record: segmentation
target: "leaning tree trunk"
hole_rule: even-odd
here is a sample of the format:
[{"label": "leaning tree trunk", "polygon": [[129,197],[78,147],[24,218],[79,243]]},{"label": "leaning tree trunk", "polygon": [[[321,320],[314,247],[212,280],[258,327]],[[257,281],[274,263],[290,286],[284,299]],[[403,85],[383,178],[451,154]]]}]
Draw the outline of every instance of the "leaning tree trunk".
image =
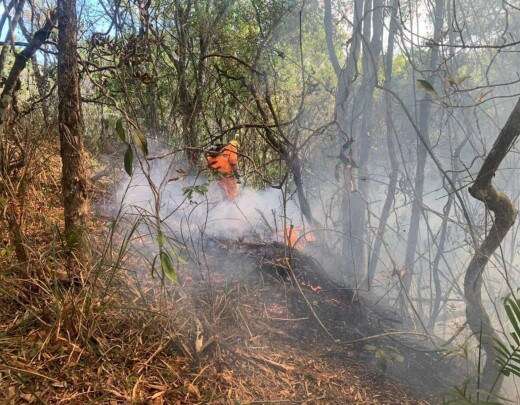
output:
[{"label": "leaning tree trunk", "polygon": [[489,317],[482,304],[482,296],[481,291],[483,282],[482,274],[491,256],[499,246],[514,223],[517,216],[517,211],[508,196],[494,188],[492,180],[501,163],[517,139],[520,134],[520,101],[519,99],[485,160],[473,184],[469,189],[471,195],[485,204],[486,208],[494,212],[494,222],[486,238],[477,249],[466,271],[464,283],[467,322],[474,336],[480,339],[481,346],[486,355],[486,358],[480,381],[480,388],[488,393],[493,387],[497,392],[500,388],[502,379],[496,368],[496,354],[494,348],[494,341],[497,336],[493,328]]},{"label": "leaning tree trunk", "polygon": [[87,192],[87,172],[84,155],[83,142],[84,129],[81,106],[77,54],[77,27],[76,0],[58,0],[58,72],[59,126],[62,166],[62,187],[65,227],[65,235],[67,247],[69,271],[74,267],[76,263],[87,264],[90,258],[87,234],[87,220],[89,212],[89,202]]}]

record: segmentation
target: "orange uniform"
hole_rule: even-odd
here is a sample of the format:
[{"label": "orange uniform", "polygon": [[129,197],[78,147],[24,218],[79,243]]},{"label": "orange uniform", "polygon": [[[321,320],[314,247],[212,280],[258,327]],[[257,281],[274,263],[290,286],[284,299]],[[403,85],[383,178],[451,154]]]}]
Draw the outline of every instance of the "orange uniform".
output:
[{"label": "orange uniform", "polygon": [[236,142],[232,142],[216,152],[208,153],[206,156],[208,167],[222,176],[218,183],[224,192],[227,199],[233,201],[238,195],[239,187],[234,176],[238,163],[238,154]]}]

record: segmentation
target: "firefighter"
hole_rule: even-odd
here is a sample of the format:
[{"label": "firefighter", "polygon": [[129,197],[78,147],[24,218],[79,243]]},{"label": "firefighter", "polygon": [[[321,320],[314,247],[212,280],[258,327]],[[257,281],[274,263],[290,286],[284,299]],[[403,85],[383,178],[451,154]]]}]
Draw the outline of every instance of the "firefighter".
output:
[{"label": "firefighter", "polygon": [[239,144],[237,140],[232,140],[226,145],[214,145],[206,154],[207,166],[220,177],[218,184],[222,189],[227,200],[232,201],[236,199],[239,191],[238,180],[238,173],[237,169],[238,163],[238,150]]}]

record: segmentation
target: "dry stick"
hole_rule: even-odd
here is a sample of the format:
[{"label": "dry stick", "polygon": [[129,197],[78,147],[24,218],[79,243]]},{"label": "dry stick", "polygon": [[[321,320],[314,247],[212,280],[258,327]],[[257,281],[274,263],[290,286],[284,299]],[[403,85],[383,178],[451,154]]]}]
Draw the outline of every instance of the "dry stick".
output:
[{"label": "dry stick", "polygon": [[349,341],[342,342],[338,342],[338,344],[345,345],[350,345],[363,342],[390,336],[397,336],[404,335],[419,336],[427,338],[432,338],[428,335],[423,333],[418,332],[398,331],[394,331],[390,332],[387,332],[375,335],[373,335],[353,340]]},{"label": "dry stick", "polygon": [[316,320],[320,326],[331,339],[335,344],[339,340],[335,338],[325,326],[321,320],[316,313],[312,305],[307,298],[304,293],[300,285],[300,284],[296,278],[293,270],[290,264],[289,260],[287,260],[287,264],[289,271],[290,274],[298,289],[300,293],[304,299],[309,309]]},{"label": "dry stick", "polygon": [[326,400],[330,398],[324,395],[325,396],[318,397],[308,398],[300,400],[289,400],[285,399],[277,400],[258,400],[244,403],[244,405],[263,404],[271,404],[292,403],[292,404],[299,403],[305,403],[311,401],[315,401]]}]

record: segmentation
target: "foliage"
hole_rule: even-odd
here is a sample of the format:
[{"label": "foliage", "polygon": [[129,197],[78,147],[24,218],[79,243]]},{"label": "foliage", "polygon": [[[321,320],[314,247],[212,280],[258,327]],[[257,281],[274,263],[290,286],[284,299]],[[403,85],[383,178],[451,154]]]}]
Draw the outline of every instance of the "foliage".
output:
[{"label": "foliage", "polygon": [[496,341],[496,350],[498,353],[497,360],[499,367],[499,371],[506,376],[510,376],[511,375],[520,376],[520,300],[519,300],[513,296],[509,296],[504,299],[504,307],[510,324],[513,329],[510,333],[511,338],[504,342],[498,339]]},{"label": "foliage", "polygon": [[194,196],[198,195],[203,196],[208,192],[208,185],[206,182],[205,184],[193,185],[194,186],[183,187],[182,192],[183,190],[183,194],[188,200],[191,204],[194,200]]}]

